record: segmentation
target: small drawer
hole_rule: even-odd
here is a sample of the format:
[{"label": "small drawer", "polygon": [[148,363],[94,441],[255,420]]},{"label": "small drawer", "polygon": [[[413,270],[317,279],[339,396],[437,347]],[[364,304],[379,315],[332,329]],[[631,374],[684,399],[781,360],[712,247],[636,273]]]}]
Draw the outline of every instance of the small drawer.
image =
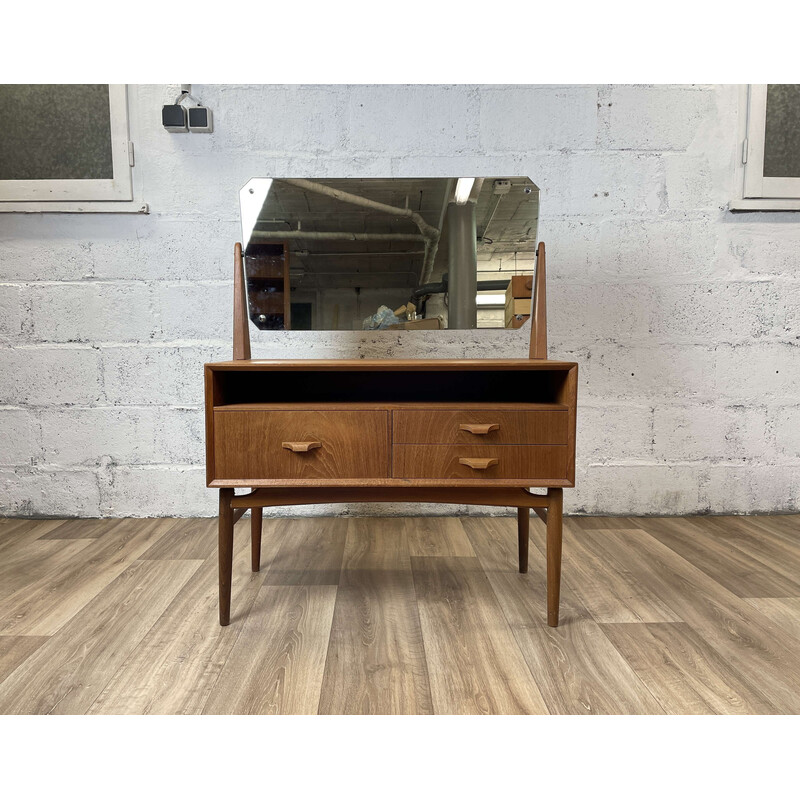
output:
[{"label": "small drawer", "polygon": [[542,479],[557,480],[567,478],[568,447],[564,445],[487,446],[451,445],[395,445],[393,449],[393,477],[399,478],[464,479]]},{"label": "small drawer", "polygon": [[215,477],[219,479],[284,479],[288,480],[307,479],[384,478],[389,476],[388,411],[236,411],[218,410],[214,412]]},{"label": "small drawer", "polygon": [[566,444],[568,440],[568,414],[566,410],[508,410],[500,411],[440,410],[401,410],[393,412],[393,441],[398,444]]}]

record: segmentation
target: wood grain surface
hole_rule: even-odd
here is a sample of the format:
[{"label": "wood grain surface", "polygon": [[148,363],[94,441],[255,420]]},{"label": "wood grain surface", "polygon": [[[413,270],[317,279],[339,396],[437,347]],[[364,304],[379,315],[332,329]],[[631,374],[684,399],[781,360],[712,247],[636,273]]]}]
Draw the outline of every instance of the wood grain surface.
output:
[{"label": "wood grain surface", "polygon": [[[633,669],[605,636],[604,628],[595,621],[568,586],[562,586],[561,621],[558,629],[546,626],[540,598],[545,591],[546,573],[544,558],[539,550],[534,550],[528,573],[523,575],[517,573],[517,553],[505,519],[467,518],[463,523],[510,627],[551,713],[568,714],[658,714],[664,712]],[[544,549],[544,526],[533,523],[532,534]]]},{"label": "wood grain surface", "polygon": [[130,651],[136,646],[191,575],[201,565],[201,561],[166,562],[139,562],[130,566],[87,602],[80,617],[74,617],[53,635],[0,684],[0,713],[50,713],[81,714],[86,712]]},{"label": "wood grain surface", "polygon": [[800,714],[800,595],[792,578],[800,573],[800,517],[566,518],[560,626],[548,628],[542,599],[546,581],[544,524],[532,514],[528,574],[518,574],[516,518],[264,518],[260,573],[251,572],[248,520],[235,525],[233,555],[234,607],[230,626],[217,625],[216,530],[211,520],[86,520],[85,539],[78,520],[0,520],[0,592],[7,586],[0,613],[0,714],[197,714],[264,713],[341,714],[520,713],[585,714]]},{"label": "wood grain surface", "polygon": [[150,519],[146,520],[127,520],[111,529],[108,534],[92,540],[79,550],[79,555],[55,567],[37,580],[20,588],[4,600],[0,614],[0,635],[51,635],[59,629],[116,577],[120,575],[156,541],[175,525],[172,519]]},{"label": "wood grain surface", "polygon": [[91,539],[98,538],[109,530],[122,522],[122,520],[113,518],[101,518],[99,519],[73,519],[59,522],[51,531],[40,538],[41,540],[84,539]]},{"label": "wood grain surface", "polygon": [[409,536],[416,528],[402,519],[354,519],[349,521],[347,539],[332,626],[319,708],[321,714],[429,714],[433,712],[428,673],[410,559]]},{"label": "wood grain surface", "polygon": [[268,585],[337,585],[339,581],[348,525],[348,520],[340,518],[319,518],[310,525],[308,520],[296,519],[282,519],[277,524],[282,537],[281,546],[266,572],[264,583]]},{"label": "wood grain surface", "polygon": [[[280,411],[214,412],[216,475],[217,479],[243,479],[246,484],[248,477],[283,479],[364,478],[389,477],[389,431],[388,412],[382,411]],[[283,445],[289,442],[313,442],[321,445],[305,452],[294,452]]]},{"label": "wood grain surface", "polygon": [[527,666],[485,574],[476,558],[439,557],[435,558],[415,557],[411,560],[430,679],[434,709],[437,714],[538,714],[547,712],[546,704]]},{"label": "wood grain surface", "polygon": [[0,615],[8,598],[20,590],[26,590],[37,581],[53,580],[65,566],[71,563],[74,557],[91,543],[92,539],[57,541],[41,539],[30,542],[24,547],[5,553],[0,563],[0,600],[3,604],[0,608]]},{"label": "wood grain surface", "polygon": [[800,642],[800,597],[780,598],[766,597],[768,598],[746,598],[748,602],[787,634]]},{"label": "wood grain surface", "polygon": [[[250,568],[247,524],[237,526],[234,542],[232,584],[236,599],[232,625],[223,627],[218,625],[217,563],[215,554],[206,558],[148,632],[113,675],[102,693],[89,709],[90,714],[197,714],[202,711],[241,631],[237,622],[245,619],[263,582],[263,575],[253,574]],[[282,541],[282,534],[276,520],[265,523],[265,536],[262,554],[267,564],[273,560]],[[216,529],[205,520],[193,520],[199,540],[198,549],[209,547],[213,553],[216,544]]]},{"label": "wood grain surface", "polygon": [[[398,444],[566,444],[568,436],[568,415],[565,407],[564,410],[519,411],[493,410],[480,411],[464,410],[400,410],[392,412],[393,441]],[[495,429],[479,433],[464,430],[461,426],[481,426],[497,425]]]},{"label": "wood grain surface", "polygon": [[474,557],[475,553],[460,520],[452,517],[417,517],[405,519],[405,528],[407,532],[408,550],[411,556],[445,556]]},{"label": "wood grain surface", "polygon": [[247,617],[242,624],[242,629],[205,706],[204,714],[315,714],[318,708],[336,595],[336,586],[326,585],[265,586],[260,590]]},{"label": "wood grain surface", "polygon": [[3,638],[2,645],[0,649],[0,684],[38,648],[48,641],[50,637],[42,636],[8,636]]},{"label": "wood grain surface", "polygon": [[[398,478],[435,478],[521,479],[566,478],[568,455],[566,445],[417,445],[405,444],[393,446],[393,475]],[[462,459],[487,459],[496,459],[497,463],[485,469],[474,469],[462,463]]]},{"label": "wood grain surface", "polygon": [[583,538],[590,538],[595,552],[604,554],[604,562],[634,579],[639,586],[646,586],[649,594],[667,606],[679,621],[687,623],[721,656],[728,669],[736,674],[752,671],[757,676],[758,686],[783,713],[800,713],[800,672],[798,668],[800,649],[796,640],[777,634],[777,627],[751,605],[731,592],[701,570],[652,537],[628,530],[583,532]]}]

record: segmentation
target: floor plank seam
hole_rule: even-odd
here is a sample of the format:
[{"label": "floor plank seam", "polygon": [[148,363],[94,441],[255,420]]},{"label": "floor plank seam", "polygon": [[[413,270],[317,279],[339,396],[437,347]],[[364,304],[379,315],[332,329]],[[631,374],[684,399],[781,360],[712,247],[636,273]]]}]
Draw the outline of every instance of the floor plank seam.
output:
[{"label": "floor plank seam", "polygon": [[409,568],[414,601],[414,612],[419,631],[425,673],[430,699],[431,714],[435,716],[437,713],[435,702],[431,688],[431,667],[428,656],[428,651],[426,646],[425,637],[420,616],[419,599],[414,571],[411,562],[410,549],[408,553],[409,559]]},{"label": "floor plank seam", "polygon": [[339,577],[336,587],[336,595],[334,599],[334,606],[331,621],[331,627],[329,631],[324,665],[322,671],[323,679],[320,684],[320,690],[317,705],[317,715],[322,715],[321,708],[324,699],[322,690],[324,685],[324,677],[327,673],[328,661],[333,644],[332,640],[334,625],[336,618],[336,608],[339,601],[339,589],[341,585],[343,574],[345,570],[344,552],[346,551],[347,544],[347,540],[349,536],[349,525],[345,535],[345,544],[342,553],[342,561],[340,566]]},{"label": "floor plank seam", "polygon": [[320,710],[324,699],[322,691],[324,683],[324,677],[327,673],[328,663],[332,645],[333,625],[336,618],[336,607],[339,600],[339,592],[340,584],[337,584],[336,593],[334,600],[334,604],[333,613],[331,619],[331,626],[329,631],[324,663],[322,672],[323,678],[320,684],[319,698],[317,702],[316,715],[326,715]]}]

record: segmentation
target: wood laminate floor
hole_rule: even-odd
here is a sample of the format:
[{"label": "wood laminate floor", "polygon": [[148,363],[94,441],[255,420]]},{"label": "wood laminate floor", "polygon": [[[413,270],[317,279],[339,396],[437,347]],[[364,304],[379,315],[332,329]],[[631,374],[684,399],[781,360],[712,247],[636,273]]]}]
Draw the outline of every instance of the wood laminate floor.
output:
[{"label": "wood laminate floor", "polygon": [[544,525],[532,518],[530,573],[517,573],[515,518],[342,518],[265,520],[261,573],[249,571],[249,522],[236,525],[231,625],[221,629],[217,622],[216,522],[204,519],[0,520],[0,714],[227,714],[231,713],[350,714],[792,714],[800,712],[800,516],[665,518],[567,518],[565,522],[561,625],[554,630],[545,624]]}]

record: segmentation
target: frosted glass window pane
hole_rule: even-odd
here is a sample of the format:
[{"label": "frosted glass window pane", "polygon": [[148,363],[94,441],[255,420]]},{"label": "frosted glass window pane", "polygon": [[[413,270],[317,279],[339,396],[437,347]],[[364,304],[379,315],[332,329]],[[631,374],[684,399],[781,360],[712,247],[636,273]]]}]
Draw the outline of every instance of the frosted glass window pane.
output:
[{"label": "frosted glass window pane", "polygon": [[764,162],[764,177],[800,177],[800,84],[768,84],[767,99]]},{"label": "frosted glass window pane", "polygon": [[113,179],[108,85],[0,85],[0,180]]}]

